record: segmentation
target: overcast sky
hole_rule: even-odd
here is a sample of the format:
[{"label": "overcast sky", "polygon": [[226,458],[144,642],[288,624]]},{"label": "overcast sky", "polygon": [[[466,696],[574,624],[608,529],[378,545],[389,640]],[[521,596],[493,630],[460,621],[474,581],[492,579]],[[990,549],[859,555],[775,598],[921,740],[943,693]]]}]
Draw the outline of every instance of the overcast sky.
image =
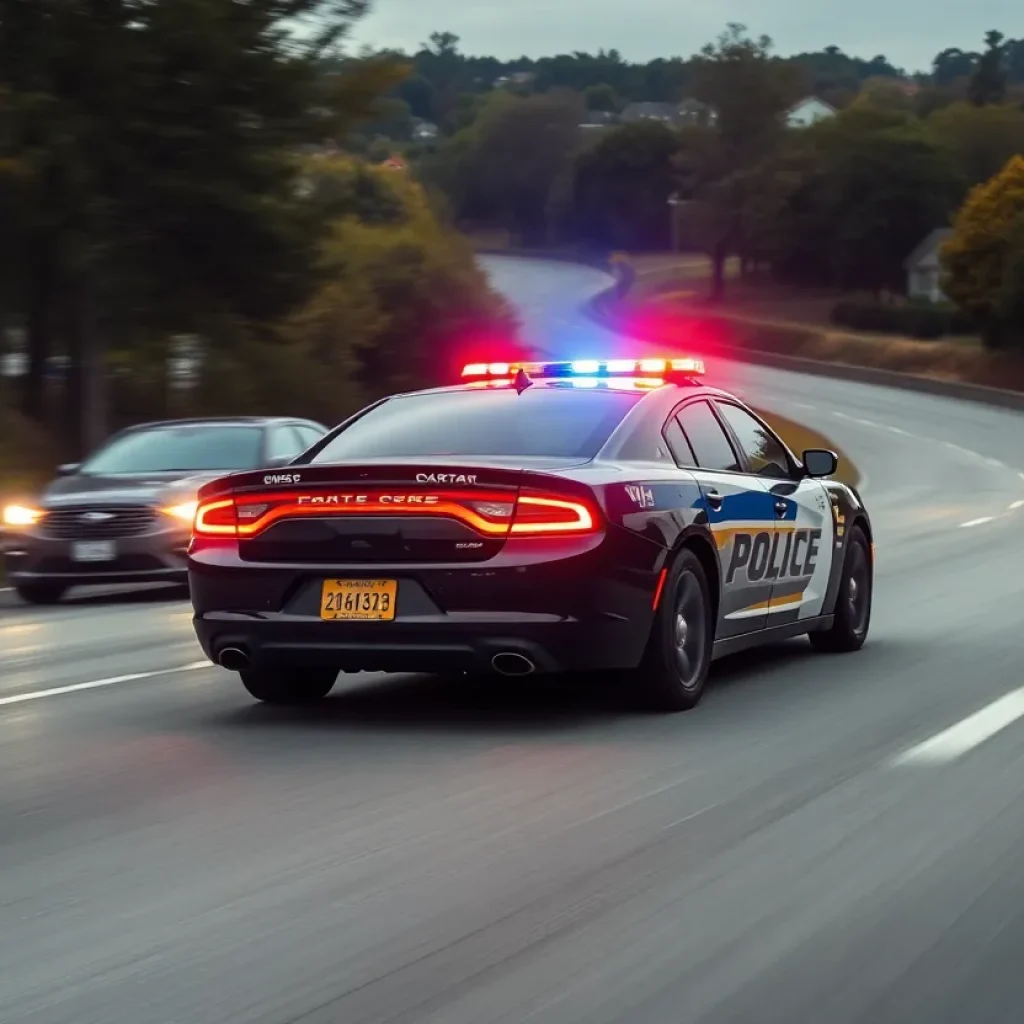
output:
[{"label": "overcast sky", "polygon": [[946,47],[979,48],[985,31],[995,27],[1014,39],[1024,36],[1024,0],[794,0],[445,0],[373,0],[374,9],[353,37],[357,42],[415,51],[433,30],[448,30],[460,36],[463,52],[511,58],[523,55],[534,57],[578,50],[619,49],[627,60],[646,61],[657,56],[690,55],[721,32],[728,21],[745,23],[753,34],[771,36],[779,53],[821,49],[834,43],[850,54],[869,59],[880,53],[907,70],[927,70],[934,55]]}]

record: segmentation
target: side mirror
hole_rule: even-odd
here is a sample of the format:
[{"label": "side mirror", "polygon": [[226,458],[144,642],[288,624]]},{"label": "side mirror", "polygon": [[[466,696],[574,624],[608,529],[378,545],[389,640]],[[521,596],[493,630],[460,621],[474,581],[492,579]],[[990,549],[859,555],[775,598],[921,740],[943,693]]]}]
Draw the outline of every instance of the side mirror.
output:
[{"label": "side mirror", "polygon": [[836,472],[838,465],[838,457],[836,453],[825,449],[808,449],[803,452],[802,460],[807,476],[814,478],[822,478],[831,476]]},{"label": "side mirror", "polygon": [[76,474],[80,467],[80,463],[69,463],[60,465],[57,469],[57,475],[61,477],[70,476]]},{"label": "side mirror", "polygon": [[269,458],[266,464],[267,468],[275,468],[287,465],[297,456],[287,455],[282,455]]}]

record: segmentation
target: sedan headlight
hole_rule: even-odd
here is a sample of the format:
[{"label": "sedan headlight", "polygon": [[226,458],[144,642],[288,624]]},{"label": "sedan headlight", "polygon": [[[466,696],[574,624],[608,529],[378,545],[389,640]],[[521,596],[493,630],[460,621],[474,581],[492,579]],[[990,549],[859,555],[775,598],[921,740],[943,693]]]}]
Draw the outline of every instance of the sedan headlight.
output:
[{"label": "sedan headlight", "polygon": [[2,521],[4,526],[16,528],[30,527],[39,522],[43,515],[42,511],[33,507],[15,504],[4,507]]},{"label": "sedan headlight", "polygon": [[161,511],[174,518],[191,526],[194,520],[198,504],[197,500],[192,500],[165,508]]}]

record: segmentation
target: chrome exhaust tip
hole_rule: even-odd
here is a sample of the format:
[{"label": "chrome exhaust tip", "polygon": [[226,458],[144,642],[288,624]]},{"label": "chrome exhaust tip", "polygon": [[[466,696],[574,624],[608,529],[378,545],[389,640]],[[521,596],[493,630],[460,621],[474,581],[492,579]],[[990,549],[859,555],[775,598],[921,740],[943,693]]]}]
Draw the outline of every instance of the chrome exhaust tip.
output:
[{"label": "chrome exhaust tip", "polygon": [[504,676],[523,676],[531,674],[536,670],[535,664],[526,656],[512,652],[502,652],[493,657],[491,663],[493,669],[498,673]]},{"label": "chrome exhaust tip", "polygon": [[241,671],[249,667],[250,661],[248,654],[244,650],[234,647],[225,647],[218,655],[217,663],[222,667],[231,671]]}]

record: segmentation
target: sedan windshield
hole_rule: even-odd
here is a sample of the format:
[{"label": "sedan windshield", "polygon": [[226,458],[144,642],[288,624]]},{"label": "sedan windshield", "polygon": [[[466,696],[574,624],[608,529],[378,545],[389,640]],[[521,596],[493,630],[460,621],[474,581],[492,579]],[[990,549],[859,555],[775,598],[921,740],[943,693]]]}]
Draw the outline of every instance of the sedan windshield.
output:
[{"label": "sedan windshield", "polygon": [[93,475],[108,475],[171,472],[232,471],[259,467],[262,446],[262,429],[249,426],[185,425],[155,428],[128,433],[113,440],[82,465],[80,472]]}]

